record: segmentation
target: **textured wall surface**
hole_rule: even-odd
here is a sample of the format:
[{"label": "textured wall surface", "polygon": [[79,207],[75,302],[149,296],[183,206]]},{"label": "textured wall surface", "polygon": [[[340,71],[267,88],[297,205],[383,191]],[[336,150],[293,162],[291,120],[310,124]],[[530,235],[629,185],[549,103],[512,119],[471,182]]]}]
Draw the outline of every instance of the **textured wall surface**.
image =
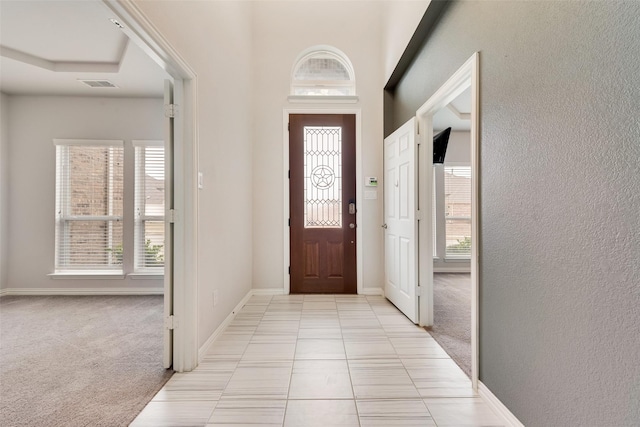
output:
[{"label": "textured wall surface", "polygon": [[8,275],[8,205],[9,183],[9,96],[0,92],[0,289],[7,287]]},{"label": "textured wall surface", "polygon": [[526,426],[637,426],[640,415],[640,63],[640,2],[476,2],[466,1],[452,4],[397,89],[391,108],[396,126],[406,121],[473,52],[481,51],[481,215],[480,378]]},{"label": "textured wall surface", "polygon": [[[197,73],[197,108],[198,168],[204,175],[204,188],[198,191],[198,343],[201,347],[251,288],[252,276],[252,208],[251,73],[252,69],[251,44],[251,3],[244,1],[135,1],[144,13]],[[218,291],[217,304],[213,305],[213,291]]]}]

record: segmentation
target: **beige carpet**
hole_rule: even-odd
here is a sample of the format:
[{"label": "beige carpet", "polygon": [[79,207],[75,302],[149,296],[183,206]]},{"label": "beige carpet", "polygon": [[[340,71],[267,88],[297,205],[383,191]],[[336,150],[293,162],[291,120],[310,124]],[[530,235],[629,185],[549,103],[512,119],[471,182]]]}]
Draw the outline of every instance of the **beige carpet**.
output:
[{"label": "beige carpet", "polygon": [[5,296],[0,299],[0,426],[127,426],[170,377],[173,372],[162,367],[162,296],[140,296],[30,297]]},{"label": "beige carpet", "polygon": [[471,281],[470,274],[459,273],[453,274],[435,273],[434,278],[434,325],[427,330],[467,375],[471,376]]}]

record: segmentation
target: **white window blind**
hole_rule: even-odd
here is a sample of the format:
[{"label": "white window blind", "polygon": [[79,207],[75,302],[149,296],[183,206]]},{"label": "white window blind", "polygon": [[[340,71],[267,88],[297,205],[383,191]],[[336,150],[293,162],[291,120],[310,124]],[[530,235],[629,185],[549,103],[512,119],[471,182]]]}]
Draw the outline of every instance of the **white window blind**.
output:
[{"label": "white window blind", "polygon": [[53,142],[56,146],[56,249],[55,266],[56,272],[99,270],[122,271],[123,211],[123,141],[79,140],[57,140]]},{"label": "white window blind", "polygon": [[161,272],[164,266],[165,230],[164,216],[165,212],[165,169],[163,141],[133,141],[135,149],[135,202],[134,245],[135,249],[134,258],[134,270],[138,272],[151,271]]},{"label": "white window blind", "polygon": [[450,258],[459,257],[470,257],[471,251],[471,171],[470,166],[454,167],[444,165],[444,177],[445,217],[446,227],[445,231],[446,239],[446,250],[445,255]]},{"label": "white window blind", "polygon": [[439,257],[438,251],[437,242],[438,233],[437,220],[437,188],[436,184],[437,180],[436,173],[436,169],[434,166],[432,180],[433,178],[432,207],[432,233],[433,253],[433,257]]}]

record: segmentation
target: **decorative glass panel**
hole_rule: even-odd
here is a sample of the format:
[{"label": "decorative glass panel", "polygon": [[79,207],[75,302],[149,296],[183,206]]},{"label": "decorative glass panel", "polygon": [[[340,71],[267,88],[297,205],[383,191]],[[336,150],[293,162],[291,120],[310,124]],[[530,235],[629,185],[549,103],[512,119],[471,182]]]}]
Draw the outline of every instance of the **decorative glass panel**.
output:
[{"label": "decorative glass panel", "polygon": [[320,49],[311,51],[298,60],[294,66],[291,84],[291,95],[296,96],[354,96],[356,93],[354,72],[349,60],[343,53],[333,49]]},{"label": "decorative glass panel", "polygon": [[304,222],[305,228],[342,228],[342,162],[341,143],[342,127],[314,126],[304,126],[304,169],[305,215]]},{"label": "decorative glass panel", "polygon": [[309,58],[296,70],[295,77],[296,80],[351,80],[348,72],[344,65],[339,60],[332,58]]}]

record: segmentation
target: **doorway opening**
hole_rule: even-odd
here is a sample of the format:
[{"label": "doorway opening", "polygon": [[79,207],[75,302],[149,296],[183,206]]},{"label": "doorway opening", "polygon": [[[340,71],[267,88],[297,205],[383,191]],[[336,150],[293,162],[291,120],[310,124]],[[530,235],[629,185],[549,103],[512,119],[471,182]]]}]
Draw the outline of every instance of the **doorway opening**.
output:
[{"label": "doorway opening", "polygon": [[[474,53],[417,112],[419,129],[424,129],[420,136],[422,144],[425,148],[419,160],[419,200],[420,210],[429,213],[425,216],[433,221],[427,226],[421,226],[419,232],[419,280],[422,290],[419,301],[420,325],[430,327],[434,325],[435,305],[434,281],[443,277],[434,277],[434,270],[442,271],[442,264],[449,265],[450,274],[468,269],[470,285],[470,303],[468,309],[470,324],[470,373],[473,389],[478,390],[478,262],[479,250],[478,205],[479,187],[479,136],[478,132],[479,114],[479,53]],[[468,140],[468,164],[463,160],[453,159],[457,155],[451,154],[452,163],[447,166],[445,154],[445,163],[434,168],[433,153],[434,147],[433,138],[439,127],[443,127],[442,118],[452,112],[455,117],[459,122],[468,119],[468,135],[463,137]],[[470,206],[463,202],[459,195],[451,196],[449,207],[445,206],[446,197],[444,186],[448,171],[448,187],[452,192],[457,183],[470,197]],[[463,111],[465,101],[469,112]],[[453,203],[453,196],[457,201],[457,208]],[[438,234],[438,219],[441,226]],[[463,266],[468,260],[468,267]]]},{"label": "doorway opening", "polygon": [[433,224],[433,301],[434,313],[433,324],[427,328],[434,338],[470,378],[471,374],[471,285],[470,268],[471,246],[471,104],[471,88],[469,87],[455,99],[434,114],[432,122],[434,135],[450,128],[446,155],[433,165],[433,195],[432,200]]},{"label": "doorway opening", "polygon": [[[169,148],[165,153],[169,176],[173,184],[170,196],[173,200],[172,209],[167,211],[169,219],[166,223],[166,242],[172,247],[165,250],[164,315],[164,365],[169,365],[177,372],[190,371],[198,365],[197,326],[197,236],[198,232],[196,167],[197,163],[196,75],[193,70],[150,23],[138,7],[129,0],[117,2],[102,0],[103,4],[117,20],[123,33],[173,78],[173,87],[165,86],[165,146]],[[181,328],[174,328],[174,319],[180,319]],[[181,213],[176,221],[176,212]]]}]

